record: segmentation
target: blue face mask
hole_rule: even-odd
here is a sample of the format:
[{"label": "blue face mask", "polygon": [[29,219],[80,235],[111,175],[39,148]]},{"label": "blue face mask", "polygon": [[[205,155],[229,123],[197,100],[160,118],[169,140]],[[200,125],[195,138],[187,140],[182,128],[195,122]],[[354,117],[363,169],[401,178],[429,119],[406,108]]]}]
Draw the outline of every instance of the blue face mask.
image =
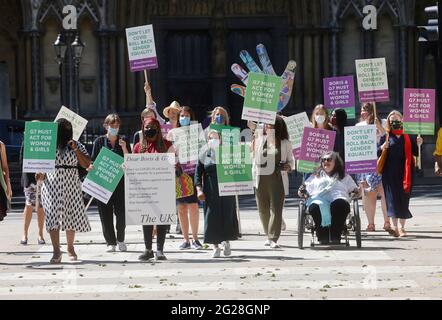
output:
[{"label": "blue face mask", "polygon": [[119,129],[118,128],[116,129],[109,127],[108,130],[108,134],[111,136],[117,136],[119,132]]},{"label": "blue face mask", "polygon": [[190,118],[191,117],[181,116],[179,120],[181,126],[186,126],[190,125]]},{"label": "blue face mask", "polygon": [[215,118],[216,123],[219,124],[224,124],[224,116],[220,115],[217,115]]}]

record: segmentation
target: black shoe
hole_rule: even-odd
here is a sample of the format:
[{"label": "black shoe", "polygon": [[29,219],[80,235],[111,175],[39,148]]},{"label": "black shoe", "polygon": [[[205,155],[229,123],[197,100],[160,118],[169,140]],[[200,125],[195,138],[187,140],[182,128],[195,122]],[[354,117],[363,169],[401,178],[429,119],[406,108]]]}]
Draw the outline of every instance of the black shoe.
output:
[{"label": "black shoe", "polygon": [[154,258],[154,252],[151,250],[145,250],[143,254],[138,257],[139,260],[142,261],[148,261],[150,259]]},{"label": "black shoe", "polygon": [[319,243],[322,245],[328,245],[330,243],[329,240],[330,239],[318,239]]},{"label": "black shoe", "polygon": [[159,261],[162,261],[167,260],[167,259],[163,252],[162,251],[158,251],[157,250],[155,259]]}]

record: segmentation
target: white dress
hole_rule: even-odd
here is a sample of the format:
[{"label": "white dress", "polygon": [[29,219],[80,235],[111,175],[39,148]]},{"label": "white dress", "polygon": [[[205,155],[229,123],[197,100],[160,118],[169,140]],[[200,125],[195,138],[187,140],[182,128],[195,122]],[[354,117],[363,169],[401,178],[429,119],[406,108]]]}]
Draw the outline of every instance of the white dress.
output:
[{"label": "white dress", "polygon": [[[69,146],[61,150],[57,150],[56,157],[56,170],[52,173],[48,173],[42,187],[42,203],[45,213],[46,219],[46,228],[48,232],[52,230],[72,230],[76,232],[87,232],[91,231],[89,220],[85,212],[85,207],[78,170],[78,160],[74,151]],[[77,141],[79,151],[87,155],[87,149]]]}]

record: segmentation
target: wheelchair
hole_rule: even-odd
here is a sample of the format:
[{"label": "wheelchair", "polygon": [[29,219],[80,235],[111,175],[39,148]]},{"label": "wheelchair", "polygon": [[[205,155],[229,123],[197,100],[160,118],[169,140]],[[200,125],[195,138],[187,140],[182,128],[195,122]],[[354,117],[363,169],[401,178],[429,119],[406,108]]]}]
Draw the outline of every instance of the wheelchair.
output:
[{"label": "wheelchair", "polygon": [[[350,211],[347,216],[344,228],[342,234],[344,237],[345,242],[344,243],[346,247],[350,247],[349,235],[350,237],[350,232],[354,234],[356,241],[357,248],[362,248],[361,231],[361,221],[359,211],[359,202],[360,196],[353,193],[351,195]],[[308,208],[306,204],[308,197],[305,193],[299,202],[298,209],[298,245],[299,249],[303,249],[304,239],[304,233],[309,232],[311,233],[312,237],[310,245],[311,247],[315,247],[315,226],[313,218],[308,212]]]}]

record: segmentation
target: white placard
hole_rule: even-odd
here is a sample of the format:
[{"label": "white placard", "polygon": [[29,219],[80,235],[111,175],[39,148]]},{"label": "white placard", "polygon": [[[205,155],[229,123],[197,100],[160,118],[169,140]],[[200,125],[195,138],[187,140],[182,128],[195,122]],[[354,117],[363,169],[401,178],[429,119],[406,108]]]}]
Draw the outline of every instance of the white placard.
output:
[{"label": "white placard", "polygon": [[286,123],[289,135],[289,139],[292,144],[294,150],[301,147],[302,138],[304,130],[304,127],[311,127],[311,124],[306,112],[303,112],[283,119]]},{"label": "white placard", "polygon": [[127,43],[128,47],[129,61],[132,72],[135,72],[150,69],[154,69],[158,68],[158,62],[156,52],[155,42],[154,38],[153,25],[145,25],[143,26],[135,27],[126,29]]},{"label": "white placard", "polygon": [[176,223],[176,201],[175,160],[175,155],[171,153],[155,153],[151,154],[125,154],[125,191],[126,225],[168,225]]},{"label": "white placard", "polygon": [[353,126],[344,128],[345,160],[345,166],[346,172],[350,174],[375,172],[377,164],[377,146],[376,125],[367,125],[365,126]]},{"label": "white placard", "polygon": [[88,121],[74,112],[64,106],[62,106],[57,116],[54,121],[54,122],[61,118],[63,118],[71,122],[73,129],[73,140],[78,141],[87,125]]}]

